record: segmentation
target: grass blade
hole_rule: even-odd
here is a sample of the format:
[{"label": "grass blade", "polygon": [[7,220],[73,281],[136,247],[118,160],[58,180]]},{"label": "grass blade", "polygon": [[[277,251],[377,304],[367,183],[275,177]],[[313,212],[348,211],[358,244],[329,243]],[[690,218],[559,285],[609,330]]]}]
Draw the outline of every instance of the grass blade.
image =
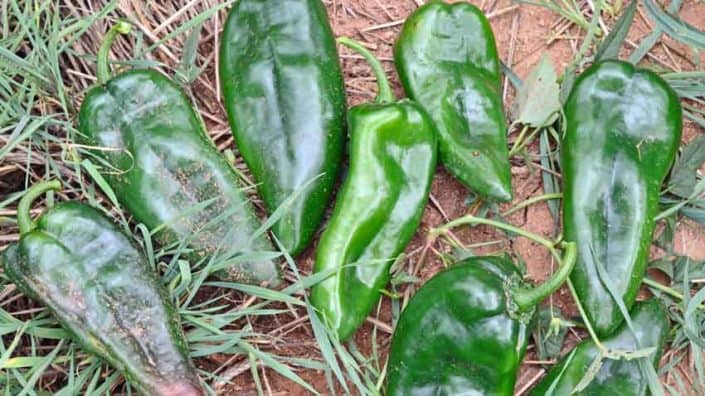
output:
[{"label": "grass blade", "polygon": [[632,2],[627,6],[622,15],[617,21],[609,35],[601,42],[596,51],[595,56],[595,61],[600,61],[606,59],[610,59],[617,58],[620,50],[633,22],[637,6],[637,0],[632,0]]},{"label": "grass blade", "polygon": [[688,45],[705,50],[705,34],[693,26],[666,12],[652,0],[644,0],[643,3],[645,8],[658,27],[671,37],[676,40]]}]

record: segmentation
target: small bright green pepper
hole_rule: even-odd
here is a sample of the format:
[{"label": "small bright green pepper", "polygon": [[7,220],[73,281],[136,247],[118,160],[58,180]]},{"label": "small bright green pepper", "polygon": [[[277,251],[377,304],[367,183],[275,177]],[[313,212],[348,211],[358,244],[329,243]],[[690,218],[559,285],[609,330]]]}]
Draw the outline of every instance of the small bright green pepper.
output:
[{"label": "small bright green pepper", "polygon": [[409,97],[419,102],[428,112],[436,123],[439,133],[440,160],[451,173],[480,197],[495,201],[510,201],[512,197],[511,186],[511,175],[507,142],[507,129],[502,106],[500,64],[493,33],[488,21],[479,9],[468,3],[447,4],[437,1],[432,1],[416,10],[406,21],[395,45],[394,58],[402,84]]},{"label": "small bright green pepper", "polygon": [[350,165],[347,177],[340,192],[330,221],[320,240],[315,263],[315,272],[335,271],[333,275],[313,287],[311,294],[311,302],[340,340],[345,340],[359,327],[379,299],[380,291],[388,282],[390,266],[404,249],[417,229],[428,197],[436,163],[436,132],[431,119],[418,104],[407,100],[395,101],[381,65],[365,48],[350,39],[342,38],[339,42],[361,53],[371,63],[381,90],[375,102],[352,107],[349,112],[350,140]]},{"label": "small bright green pepper", "polygon": [[292,256],[299,254],[311,242],[332,197],[341,166],[345,142],[345,89],[335,41],[324,6],[320,0],[239,0],[231,10],[222,34],[219,64],[225,106],[238,149],[253,175],[259,192],[270,213],[285,204],[286,210],[273,228],[273,233]]},{"label": "small bright green pepper", "polygon": [[58,181],[37,184],[27,191],[18,206],[19,242],[9,246],[3,254],[3,262],[6,275],[22,292],[46,305],[62,325],[85,350],[100,357],[122,373],[140,394],[159,396],[203,396],[194,367],[188,358],[188,349],[179,321],[179,317],[166,292],[160,285],[143,254],[115,224],[97,209],[77,202],[64,202],[49,209],[34,222],[30,217],[30,208],[33,201],[47,191],[61,188]]},{"label": "small bright green pepper", "polygon": [[579,299],[585,309],[588,319],[599,336],[611,335],[624,320],[615,299],[621,299],[628,310],[633,304],[645,273],[661,185],[671,166],[680,143],[682,116],[678,97],[665,81],[652,72],[638,69],[626,62],[606,61],[592,66],[578,78],[565,105],[566,133],[561,145],[561,156],[564,201],[563,220],[565,237],[578,244],[578,261],[571,277]]},{"label": "small bright green pepper", "polygon": [[499,257],[471,257],[439,273],[422,286],[409,302],[400,317],[394,332],[388,363],[387,396],[439,395],[512,395],[519,366],[524,355],[534,319],[535,306],[558,288],[569,275],[575,261],[575,243],[564,243],[564,254],[561,267],[547,282],[533,289],[525,285],[517,268],[508,259]]},{"label": "small bright green pepper", "polygon": [[[545,395],[556,396],[568,395],[591,396],[616,395],[623,396],[644,396],[648,394],[648,382],[640,366],[639,360],[625,358],[618,360],[606,359],[593,379],[583,390],[573,393],[588,371],[590,366],[599,355],[600,351],[592,340],[586,340],[577,346],[557,364],[546,375],[531,392],[531,396],[541,396]],[[628,327],[625,323],[612,335],[600,341],[604,347],[611,351],[631,352],[654,348],[653,354],[646,364],[657,365],[661,356],[666,337],[669,331],[669,322],[663,307],[655,298],[648,301],[635,304],[630,314],[634,333]]]},{"label": "small bright green pepper", "polygon": [[109,49],[119,31],[128,32],[131,25],[121,22],[108,32],[99,54],[98,65],[99,84],[87,92],[79,113],[79,140],[102,164],[101,171],[122,206],[137,220],[153,230],[158,229],[155,238],[162,246],[184,241],[192,250],[187,256],[195,261],[207,256],[228,259],[237,255],[246,255],[232,261],[237,263],[216,274],[229,280],[259,284],[267,281],[271,287],[279,283],[278,265],[271,260],[247,259],[247,253],[273,250],[265,232],[256,233],[260,225],[235,171],[206,135],[202,122],[193,109],[189,101],[176,84],[155,70],[132,70],[111,78],[107,61]]}]

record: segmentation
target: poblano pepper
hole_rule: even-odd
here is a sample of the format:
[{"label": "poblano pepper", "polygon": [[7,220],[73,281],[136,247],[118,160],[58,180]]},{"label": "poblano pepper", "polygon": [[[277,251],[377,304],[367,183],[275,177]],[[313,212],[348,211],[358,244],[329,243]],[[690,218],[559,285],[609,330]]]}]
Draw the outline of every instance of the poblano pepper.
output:
[{"label": "poblano pepper", "polygon": [[344,38],[339,41],[359,52],[371,63],[379,85],[379,94],[375,102],[355,106],[349,110],[350,144],[350,166],[329,223],[320,240],[314,268],[315,272],[334,271],[333,275],[313,287],[311,294],[311,302],[340,340],[345,340],[359,327],[379,299],[380,291],[389,280],[389,268],[408,243],[418,227],[428,197],[436,162],[436,132],[431,119],[419,105],[407,100],[395,101],[381,65],[368,51],[354,41]]},{"label": "poblano pepper", "polygon": [[480,197],[495,201],[510,201],[512,197],[511,186],[511,174],[507,141],[507,129],[502,106],[500,64],[493,33],[487,20],[479,9],[468,3],[445,4],[436,0],[420,7],[406,20],[395,46],[394,57],[402,84],[409,97],[419,102],[429,113],[438,127],[439,137],[440,160],[451,173]]},{"label": "poblano pepper", "polygon": [[4,271],[22,292],[46,305],[62,325],[85,350],[100,357],[122,373],[140,394],[160,396],[198,396],[203,394],[194,368],[188,357],[188,348],[181,329],[177,312],[149,266],[143,254],[117,226],[97,209],[77,202],[65,202],[48,209],[35,221],[31,220],[29,211],[33,201],[47,191],[61,188],[58,181],[37,184],[25,193],[18,207],[20,241],[9,246],[3,254]]},{"label": "poblano pepper", "polygon": [[218,273],[222,278],[257,284],[267,281],[271,287],[279,282],[278,267],[272,260],[246,259],[248,253],[273,250],[265,232],[255,235],[260,224],[231,164],[221,155],[205,133],[202,122],[193,109],[189,101],[176,84],[157,71],[144,69],[129,71],[111,78],[107,61],[109,49],[119,31],[128,32],[131,25],[121,22],[108,32],[98,56],[98,74],[99,84],[87,93],[81,107],[79,117],[79,139],[102,164],[101,171],[120,203],[137,220],[153,230],[159,229],[155,236],[156,240],[163,245],[184,241],[193,251],[187,256],[196,261],[204,256],[217,257],[229,260],[236,255],[245,255],[234,260],[234,264]]},{"label": "poblano pepper", "polygon": [[565,105],[566,133],[561,145],[561,160],[563,179],[563,221],[565,238],[578,244],[578,260],[571,278],[589,320],[598,335],[605,336],[614,332],[624,319],[615,300],[620,298],[628,310],[633,304],[645,273],[661,185],[671,166],[680,142],[682,117],[678,97],[668,84],[653,72],[637,69],[627,62],[607,61],[592,66],[578,78]]},{"label": "poblano pepper", "polygon": [[286,209],[279,221],[273,225],[273,233],[293,257],[307,247],[323,219],[338,177],[345,144],[345,89],[334,38],[324,6],[320,0],[239,0],[232,9],[223,30],[219,64],[225,106],[238,149],[256,180],[259,192],[270,213],[283,205]]},{"label": "poblano pepper", "polygon": [[626,353],[653,348],[653,354],[645,361],[626,357],[619,360],[605,358],[599,370],[585,388],[574,393],[577,387],[588,373],[591,365],[601,352],[592,340],[583,341],[558,363],[547,374],[529,394],[533,396],[549,395],[554,396],[570,395],[589,396],[617,395],[624,396],[644,396],[648,394],[648,381],[639,364],[658,365],[666,337],[669,331],[669,322],[663,307],[655,298],[645,302],[636,303],[631,312],[631,320],[635,333],[631,332],[625,322],[614,334],[600,341],[604,347],[611,351]]},{"label": "poblano pepper", "polygon": [[439,273],[422,286],[404,309],[394,331],[388,363],[387,394],[391,396],[478,394],[476,395],[512,396],[519,366],[525,352],[532,325],[536,305],[558,288],[568,276],[575,261],[575,243],[564,243],[564,253],[561,267],[547,282],[535,288],[530,288],[523,283],[520,273],[510,260],[499,257],[473,257],[462,261]]}]

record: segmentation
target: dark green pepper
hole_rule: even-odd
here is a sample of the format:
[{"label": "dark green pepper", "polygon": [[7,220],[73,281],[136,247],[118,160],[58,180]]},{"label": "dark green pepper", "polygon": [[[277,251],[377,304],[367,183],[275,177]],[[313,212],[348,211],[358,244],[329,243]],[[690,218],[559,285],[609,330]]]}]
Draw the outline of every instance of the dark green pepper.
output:
[{"label": "dark green pepper", "polygon": [[[594,378],[581,390],[573,393],[582,380],[591,365],[600,354],[600,350],[592,340],[586,340],[577,346],[557,364],[556,364],[531,392],[531,396],[552,395],[560,396],[565,395],[596,396],[608,395],[631,396],[644,396],[648,394],[648,382],[640,367],[639,360],[624,358],[619,360],[605,359]],[[653,355],[646,364],[658,365],[666,337],[669,331],[669,322],[663,307],[655,298],[648,301],[635,304],[631,312],[631,317],[634,333],[624,323],[614,334],[601,341],[605,349],[625,353],[654,348]]]},{"label": "dark green pepper", "polygon": [[559,287],[568,276],[575,261],[575,243],[564,243],[563,265],[547,282],[536,288],[527,288],[516,267],[508,259],[499,257],[471,257],[439,273],[422,286],[412,298],[402,313],[394,331],[388,363],[387,394],[391,396],[476,394],[481,395],[512,395],[519,366],[525,352],[532,325],[536,305]]},{"label": "dark green pepper", "polygon": [[564,201],[563,220],[565,238],[578,244],[578,261],[571,277],[578,297],[597,335],[604,336],[613,333],[624,319],[615,299],[621,299],[628,310],[633,304],[645,273],[661,185],[674,159],[680,141],[682,117],[678,97],[665,81],[652,72],[638,69],[626,62],[606,61],[592,66],[578,78],[565,105],[566,133],[561,146]]},{"label": "dark green pepper", "polygon": [[445,4],[437,1],[432,1],[416,10],[406,21],[395,46],[394,57],[402,84],[409,97],[419,102],[429,113],[438,127],[439,137],[440,159],[448,170],[480,197],[495,201],[510,201],[512,197],[511,186],[511,174],[507,141],[507,129],[502,106],[500,64],[493,33],[487,20],[479,9],[468,3]]},{"label": "dark green pepper", "polygon": [[225,105],[234,137],[239,150],[258,184],[259,193],[270,212],[284,205],[288,209],[273,227],[273,233],[292,256],[301,252],[310,242],[323,218],[332,195],[339,172],[345,144],[345,89],[334,38],[324,6],[320,0],[240,0],[233,6],[224,28],[220,51],[219,70]]},{"label": "dark green pepper", "polygon": [[201,121],[177,85],[160,73],[152,70],[132,70],[110,79],[107,61],[109,48],[119,31],[129,31],[129,26],[122,21],[108,33],[99,54],[99,84],[88,92],[82,104],[79,116],[80,142],[107,165],[102,168],[102,173],[120,202],[138,222],[144,223],[150,229],[161,229],[154,237],[164,246],[184,240],[193,251],[188,257],[194,260],[207,256],[228,259],[236,254],[245,254],[219,275],[227,279],[257,284],[268,281],[272,287],[279,282],[278,266],[270,260],[248,260],[246,256],[248,252],[273,250],[265,232],[253,237],[260,226],[236,173],[206,135]]},{"label": "dark green pepper", "polygon": [[46,305],[63,326],[84,349],[100,357],[124,374],[137,391],[145,395],[174,396],[195,396],[203,394],[194,368],[188,357],[188,349],[180,326],[178,314],[154,275],[143,254],[117,226],[97,209],[75,202],[62,203],[48,210],[36,221],[31,221],[29,212],[32,201],[47,191],[61,188],[58,181],[37,184],[25,193],[18,207],[19,242],[8,247],[3,255],[5,273],[22,292]]},{"label": "dark green pepper", "polygon": [[311,294],[311,302],[340,340],[345,340],[359,327],[379,299],[380,291],[389,280],[389,268],[411,239],[419,224],[423,210],[427,201],[436,163],[436,132],[431,119],[419,105],[407,100],[396,102],[380,64],[368,51],[350,39],[342,38],[340,42],[363,54],[373,67],[380,89],[376,102],[359,105],[349,109],[350,143],[350,166],[347,177],[338,196],[333,214],[319,242],[314,272],[335,271],[333,275],[313,287]]}]

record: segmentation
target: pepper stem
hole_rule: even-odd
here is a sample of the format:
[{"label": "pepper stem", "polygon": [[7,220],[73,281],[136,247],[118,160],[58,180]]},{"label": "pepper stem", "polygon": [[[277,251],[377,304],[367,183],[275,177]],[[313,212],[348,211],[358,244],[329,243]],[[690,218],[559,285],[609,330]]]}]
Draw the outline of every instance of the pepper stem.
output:
[{"label": "pepper stem", "polygon": [[60,181],[54,180],[36,184],[26,191],[26,192],[19,202],[17,212],[17,220],[21,236],[31,231],[36,227],[36,223],[32,221],[30,211],[32,203],[40,196],[50,190],[59,190],[61,187]]},{"label": "pepper stem", "polygon": [[[431,230],[431,235],[434,237],[438,235],[445,234],[451,229],[461,225],[482,224],[492,226],[524,237],[532,240],[546,247],[554,258],[558,261],[560,266],[558,271],[548,280],[540,286],[534,288],[522,287],[516,287],[510,291],[513,302],[520,312],[530,311],[544,299],[560,287],[570,274],[575,264],[577,257],[577,249],[574,242],[563,242],[557,243],[509,224],[489,219],[478,217],[471,215],[466,215],[450,222],[440,227]],[[563,259],[559,255],[555,245],[558,245],[563,251]]]},{"label": "pepper stem", "polygon": [[348,37],[339,37],[337,42],[351,49],[361,55],[370,65],[374,73],[377,80],[379,92],[374,102],[382,104],[394,102],[395,98],[391,89],[390,85],[380,61],[368,50],[360,43]]},{"label": "pepper stem", "polygon": [[108,58],[110,49],[118,34],[126,34],[130,32],[131,26],[127,21],[119,21],[113,26],[112,26],[106,34],[100,47],[97,57],[97,72],[98,82],[102,84],[106,83],[110,78],[110,68],[108,62]]},{"label": "pepper stem", "polygon": [[531,310],[547,297],[561,287],[570,274],[575,264],[577,256],[576,244],[573,242],[563,242],[559,245],[563,250],[563,256],[559,263],[559,269],[546,281],[542,284],[536,287],[531,287],[519,286],[511,290],[510,293],[519,311],[526,312]]}]

